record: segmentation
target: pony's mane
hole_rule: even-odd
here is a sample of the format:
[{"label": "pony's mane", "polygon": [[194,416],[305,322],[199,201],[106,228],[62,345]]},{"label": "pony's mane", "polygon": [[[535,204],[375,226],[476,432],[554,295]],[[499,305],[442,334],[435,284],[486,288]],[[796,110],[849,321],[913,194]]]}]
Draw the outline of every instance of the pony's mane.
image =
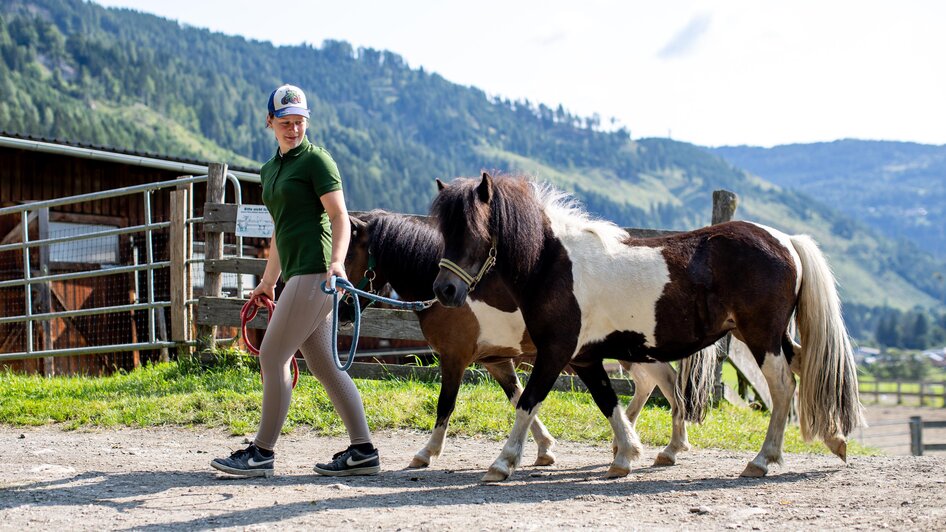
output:
[{"label": "pony's mane", "polygon": [[[482,179],[457,178],[439,192],[431,206],[431,215],[437,221],[446,241],[461,243],[469,247],[473,242],[465,241],[468,235],[487,247],[492,239],[497,245],[497,267],[506,269],[515,275],[533,270],[538,263],[545,230],[540,204],[535,201],[535,195],[529,181],[519,177],[502,175],[492,178],[493,191],[489,207],[478,198],[478,187]],[[485,251],[479,260],[485,260]]]},{"label": "pony's mane", "polygon": [[416,294],[426,299],[432,297],[432,285],[438,271],[438,263],[443,251],[443,241],[439,232],[426,221],[407,215],[392,213],[380,210],[375,210],[365,214],[364,218],[367,223],[369,238],[369,250],[375,257],[379,268],[383,268],[388,279],[394,289],[404,296]]},{"label": "pony's mane", "polygon": [[[539,261],[545,236],[545,225],[542,214],[543,204],[538,201],[531,179],[523,176],[501,175],[493,178],[493,195],[490,206],[489,233],[497,240],[499,256],[512,261],[510,271],[518,275],[533,271]],[[507,266],[500,261],[502,267]]]},{"label": "pony's mane", "polygon": [[556,234],[589,232],[597,236],[607,249],[629,239],[626,231],[612,222],[595,218],[582,208],[580,203],[577,199],[547,183],[542,183],[530,180],[537,200],[540,204],[553,225]]},{"label": "pony's mane", "polygon": [[493,192],[489,207],[477,199],[477,188],[482,180],[459,177],[437,195],[431,208],[432,215],[438,220],[447,239],[460,241],[466,231],[482,242],[496,239],[501,267],[510,267],[510,271],[522,274],[532,271],[538,263],[546,233],[550,229],[557,236],[580,236],[590,233],[599,239],[609,253],[628,240],[628,234],[615,224],[594,218],[582,209],[575,198],[549,185],[540,183],[529,177],[517,175],[499,175],[492,178]]}]

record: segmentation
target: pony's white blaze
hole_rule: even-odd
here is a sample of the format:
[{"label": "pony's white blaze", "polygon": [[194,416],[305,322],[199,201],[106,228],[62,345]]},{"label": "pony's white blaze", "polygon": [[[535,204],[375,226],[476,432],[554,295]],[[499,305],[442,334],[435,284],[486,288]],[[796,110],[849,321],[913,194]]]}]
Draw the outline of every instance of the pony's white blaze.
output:
[{"label": "pony's white blaze", "polygon": [[796,269],[796,277],[795,294],[799,292],[803,275],[801,260],[788,235],[778,230],[758,223],[750,222],[770,233],[789,253],[792,259]]},{"label": "pony's white blaze", "polygon": [[573,289],[582,314],[578,345],[599,341],[614,331],[631,331],[643,334],[648,346],[655,346],[656,304],[670,279],[668,266],[659,248],[630,246],[623,243],[628,234],[614,224],[577,217],[568,209],[546,209],[553,232],[565,248],[572,263]]},{"label": "pony's white blaze", "polygon": [[479,323],[479,331],[478,344],[485,345],[520,348],[526,329],[521,311],[507,312],[489,306],[482,302],[468,299],[470,307]]}]

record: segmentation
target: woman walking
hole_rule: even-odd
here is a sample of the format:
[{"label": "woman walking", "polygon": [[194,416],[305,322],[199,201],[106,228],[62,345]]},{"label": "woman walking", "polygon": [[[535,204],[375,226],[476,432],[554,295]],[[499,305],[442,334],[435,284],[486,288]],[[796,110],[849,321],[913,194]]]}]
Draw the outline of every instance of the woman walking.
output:
[{"label": "woman walking", "polygon": [[301,350],[310,371],[320,381],[347,429],[351,445],[333,456],[332,461],[315,465],[315,471],[326,476],[375,475],[380,471],[378,451],[372,444],[361,397],[350,376],[335,366],[331,343],[331,296],[321,291],[321,283],[334,275],[345,279],[344,261],[350,238],[349,219],[336,163],[324,148],[311,144],[306,137],[309,114],[303,90],[291,85],[282,85],[270,94],[266,124],[273,130],[278,146],[277,153],[260,169],[264,203],[273,217],[275,227],[265,273],[250,297],[264,296],[275,300],[274,288],[281,273],[285,284],[260,347],[260,362],[263,378],[262,414],[259,428],[253,443],[227,458],[215,458],[210,465],[220,471],[241,476],[272,476],[275,462],[274,448],[288,412],[292,393],[290,362],[295,350]]}]

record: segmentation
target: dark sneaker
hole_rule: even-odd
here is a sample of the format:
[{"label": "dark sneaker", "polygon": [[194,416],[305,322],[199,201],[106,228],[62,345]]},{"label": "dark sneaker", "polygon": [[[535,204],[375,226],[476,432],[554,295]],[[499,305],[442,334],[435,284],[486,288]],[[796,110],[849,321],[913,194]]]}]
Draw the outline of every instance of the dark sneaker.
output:
[{"label": "dark sneaker", "polygon": [[377,449],[372,450],[370,453],[363,453],[352,447],[350,447],[344,451],[334,454],[332,462],[325,464],[316,464],[313,470],[322,475],[331,476],[377,475],[380,471],[380,463]]},{"label": "dark sneaker", "polygon": [[264,457],[254,443],[244,449],[236,451],[228,458],[223,459],[219,458],[212,460],[211,466],[218,470],[234,475],[248,477],[272,477],[274,472],[274,460],[275,456]]}]

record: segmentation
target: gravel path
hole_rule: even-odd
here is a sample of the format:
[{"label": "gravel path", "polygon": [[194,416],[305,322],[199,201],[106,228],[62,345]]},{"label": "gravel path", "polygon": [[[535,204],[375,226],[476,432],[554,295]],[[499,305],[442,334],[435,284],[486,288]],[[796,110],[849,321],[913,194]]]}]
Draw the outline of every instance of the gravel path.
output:
[{"label": "gravel path", "polygon": [[[242,446],[243,438],[209,430],[180,428],[99,430],[70,432],[55,427],[29,428],[0,427],[0,446],[5,454],[0,474],[0,529],[23,530],[313,529],[460,530],[593,528],[633,530],[726,529],[790,530],[849,529],[946,530],[946,455],[915,457],[854,457],[848,466],[830,456],[788,455],[784,467],[774,467],[766,479],[740,479],[738,474],[753,454],[698,450],[683,454],[675,468],[650,467],[658,449],[648,447],[638,468],[622,480],[602,480],[610,455],[609,446],[560,442],[556,449],[558,463],[547,468],[524,466],[503,484],[480,484],[479,478],[498,453],[502,443],[483,439],[450,437],[445,455],[425,471],[402,470],[427,436],[416,432],[381,432],[374,437],[382,452],[383,472],[375,477],[336,479],[316,476],[310,468],[344,446],[343,439],[320,437],[299,429],[279,440],[276,477],[269,479],[227,479],[208,467],[210,459]],[[531,463],[536,448],[529,442],[523,462]]]}]

